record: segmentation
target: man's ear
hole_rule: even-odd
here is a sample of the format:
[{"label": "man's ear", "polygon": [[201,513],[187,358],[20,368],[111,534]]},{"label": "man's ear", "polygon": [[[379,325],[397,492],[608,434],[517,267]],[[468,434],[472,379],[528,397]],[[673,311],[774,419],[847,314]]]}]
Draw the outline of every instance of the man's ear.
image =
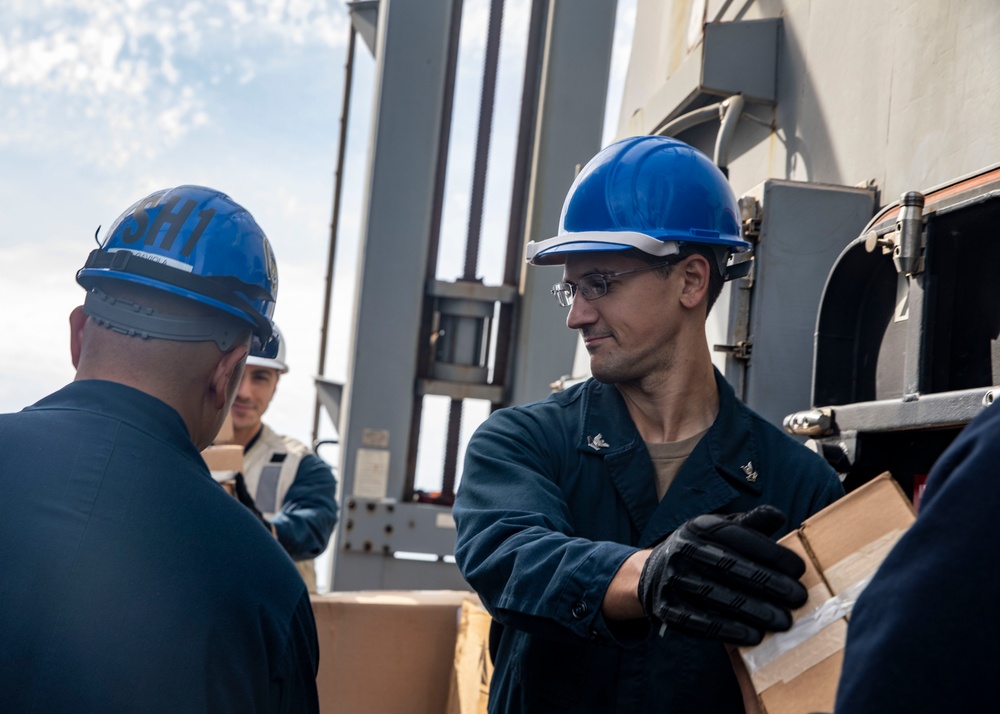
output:
[{"label": "man's ear", "polygon": [[221,356],[212,375],[212,396],[215,408],[220,410],[225,409],[229,395],[228,387],[235,371],[242,366],[242,361],[248,353],[248,348],[246,344],[239,344],[232,347]]},{"label": "man's ear", "polygon": [[78,368],[82,349],[83,335],[83,330],[88,318],[83,306],[77,306],[71,313],[69,317],[70,327],[70,338],[71,358],[74,369]]},{"label": "man's ear", "polygon": [[682,289],[680,300],[683,306],[690,309],[695,308],[705,300],[709,287],[710,272],[713,268],[705,257],[699,254],[694,254],[678,264],[677,268],[682,271]]}]

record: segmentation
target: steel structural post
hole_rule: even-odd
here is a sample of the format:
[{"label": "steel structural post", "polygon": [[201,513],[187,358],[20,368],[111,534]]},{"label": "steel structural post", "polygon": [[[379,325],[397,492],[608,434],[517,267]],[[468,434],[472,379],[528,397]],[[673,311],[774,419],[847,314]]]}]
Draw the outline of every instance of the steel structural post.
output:
[{"label": "steel structural post", "polygon": [[[600,150],[616,14],[616,0],[550,0],[543,62],[541,96],[530,178],[528,214],[525,229],[525,241],[550,237],[556,234],[563,201],[579,167]],[[546,397],[551,383],[572,370],[578,337],[565,326],[565,309],[558,306],[549,293],[552,284],[560,280],[561,267],[536,267],[524,271],[512,372],[511,404],[520,404]]]},{"label": "steel structural post", "polygon": [[[431,245],[431,227],[442,120],[446,101],[450,30],[454,13],[461,11],[461,0],[445,0],[429,3],[413,0],[382,0],[378,9],[374,102],[361,244],[359,252],[357,304],[352,331],[353,345],[343,408],[347,412],[341,450],[342,513],[335,543],[332,589],[420,587],[419,583],[394,583],[393,572],[412,570],[408,565],[355,548],[344,551],[351,537],[345,531],[354,521],[349,506],[356,495],[364,499],[399,498],[404,488],[421,316],[422,298],[427,277],[424,268]],[[434,563],[447,571],[445,587],[460,586],[461,580],[453,564]]]}]

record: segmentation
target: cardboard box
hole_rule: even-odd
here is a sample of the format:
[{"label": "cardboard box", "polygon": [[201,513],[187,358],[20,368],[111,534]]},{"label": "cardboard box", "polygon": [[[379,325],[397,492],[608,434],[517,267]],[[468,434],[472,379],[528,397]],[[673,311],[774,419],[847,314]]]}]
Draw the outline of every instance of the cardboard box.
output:
[{"label": "cardboard box", "polygon": [[227,412],[226,416],[218,434],[217,434],[212,444],[227,444],[232,443],[235,437],[234,433],[234,429],[232,421],[231,412]]},{"label": "cardboard box", "polygon": [[489,654],[489,633],[492,619],[489,613],[481,605],[466,599],[461,606],[461,613],[454,654],[454,663],[451,680],[451,687],[448,699],[447,714],[486,714],[490,683],[493,671],[493,664]]},{"label": "cardboard box", "polygon": [[[200,452],[210,471],[222,473],[242,471],[244,451],[243,447],[239,445],[212,445]],[[231,477],[230,473],[227,478]]]},{"label": "cardboard box", "polygon": [[320,650],[318,681],[321,714],[441,714],[446,711],[451,684],[462,603],[467,600],[478,605],[477,595],[466,591],[361,591],[313,595],[311,601],[316,621]]},{"label": "cardboard box", "polygon": [[810,594],[807,603],[793,613],[793,628],[787,632],[770,634],[756,647],[741,647],[733,660],[749,714],[798,714],[833,711],[850,613],[855,600],[885,557],[916,517],[910,501],[888,473],[884,473],[806,520],[798,530],[782,538],[779,543],[797,552],[806,561],[806,572],[801,580]]},{"label": "cardboard box", "polygon": [[244,464],[243,455],[243,447],[238,445],[225,445],[213,444],[203,450],[201,454],[211,473],[212,478],[231,496],[236,497],[236,478],[237,472],[242,472]]}]

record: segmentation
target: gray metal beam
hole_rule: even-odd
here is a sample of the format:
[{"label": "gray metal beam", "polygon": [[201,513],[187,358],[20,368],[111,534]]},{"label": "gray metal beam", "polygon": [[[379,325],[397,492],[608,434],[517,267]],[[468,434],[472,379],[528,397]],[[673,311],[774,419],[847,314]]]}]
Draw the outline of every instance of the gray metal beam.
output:
[{"label": "gray metal beam", "polygon": [[350,19],[356,31],[362,38],[371,53],[375,56],[377,49],[376,45],[377,25],[377,20],[379,9],[379,0],[356,0],[347,3]]},{"label": "gray metal beam", "polygon": [[835,430],[841,432],[880,432],[947,427],[965,425],[981,413],[985,408],[993,403],[1000,391],[1000,385],[937,394],[911,395],[903,399],[862,402],[831,407]]},{"label": "gray metal beam", "polygon": [[[341,408],[344,412],[341,457],[342,502],[358,494],[370,498],[400,498],[405,486],[418,345],[423,336],[418,335],[429,251],[432,243],[432,216],[444,108],[447,104],[449,39],[453,15],[462,8],[459,0],[441,0],[430,3],[413,0],[383,0],[379,5],[374,109],[361,246],[359,252],[357,309],[354,316],[351,364]],[[413,587],[412,583],[393,582],[394,559],[343,550],[347,518],[342,518],[337,533],[332,589]]]},{"label": "gray metal beam", "polygon": [[[564,199],[578,168],[600,150],[617,0],[550,0],[537,135],[532,163],[529,204],[525,241],[555,236]],[[565,326],[566,310],[558,306],[549,293],[552,284],[559,281],[562,269],[553,267],[526,269],[522,283],[522,299],[517,329],[511,396],[512,404],[519,404],[543,398],[550,392],[549,385],[565,374],[574,360],[577,336]]]}]

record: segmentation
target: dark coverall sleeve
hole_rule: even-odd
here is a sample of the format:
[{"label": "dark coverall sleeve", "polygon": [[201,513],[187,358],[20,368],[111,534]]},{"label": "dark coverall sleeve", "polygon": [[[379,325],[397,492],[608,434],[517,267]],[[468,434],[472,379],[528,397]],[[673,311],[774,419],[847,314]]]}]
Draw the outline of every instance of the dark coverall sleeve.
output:
[{"label": "dark coverall sleeve", "polygon": [[917,520],[895,546],[858,600],[849,624],[844,664],[835,711],[853,714],[884,714],[896,712],[979,712],[996,698],[996,670],[1000,655],[1000,638],[994,625],[1000,593],[1000,571],[995,556],[998,540],[997,518],[1000,513],[1000,409],[993,405],[964,430],[932,469]]},{"label": "dark coverall sleeve", "polygon": [[325,549],[338,519],[336,496],[336,482],[331,466],[313,454],[307,454],[302,459],[298,467],[295,479],[288,491],[280,510],[272,519],[279,542],[294,560],[302,560],[316,557]]},{"label": "dark coverall sleeve", "polygon": [[304,591],[293,613],[285,651],[278,661],[278,665],[272,677],[271,698],[268,712],[272,714],[319,714],[319,705],[316,678],[319,660],[319,650],[314,618],[308,593]]},{"label": "dark coverall sleeve", "polygon": [[556,479],[571,448],[560,442],[561,436],[543,428],[524,413],[513,409],[495,412],[474,434],[467,448],[464,471],[454,510],[457,528],[456,559],[463,575],[498,622],[528,632],[564,640],[578,638],[616,640],[601,614],[602,598],[618,568],[637,548],[615,542],[585,539],[576,535],[569,506]]}]

